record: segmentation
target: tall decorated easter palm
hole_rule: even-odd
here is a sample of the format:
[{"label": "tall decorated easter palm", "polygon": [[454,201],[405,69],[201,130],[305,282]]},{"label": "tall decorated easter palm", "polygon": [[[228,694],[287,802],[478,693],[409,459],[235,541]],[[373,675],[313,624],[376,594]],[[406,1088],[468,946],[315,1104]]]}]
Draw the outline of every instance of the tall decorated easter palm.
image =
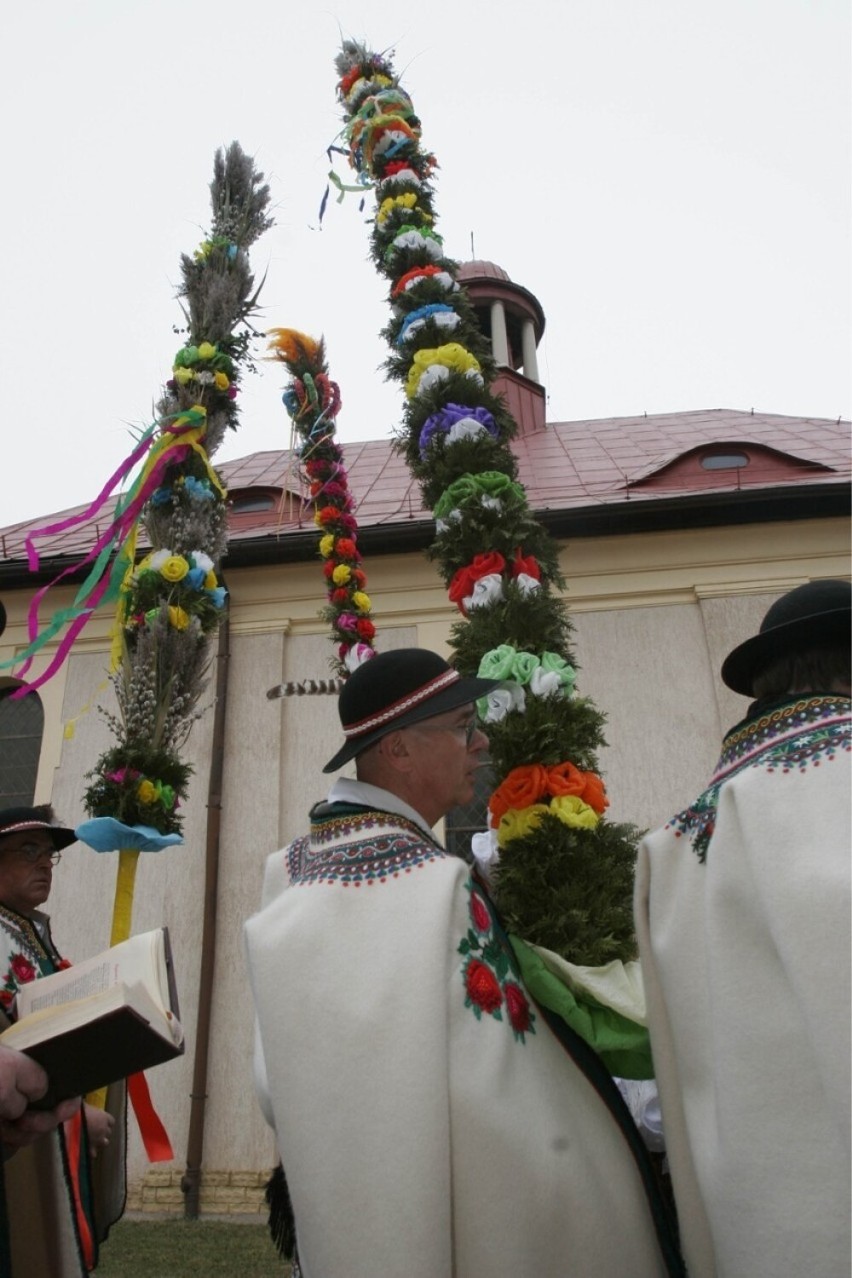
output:
[{"label": "tall decorated easter palm", "polygon": [[361,187],[376,192],[370,247],[377,270],[387,279],[392,316],[383,334],[391,347],[386,370],[405,387],[405,408],[397,440],[436,519],[436,536],[430,551],[460,617],[451,633],[455,664],[464,672],[508,681],[479,707],[488,729],[496,785],[489,802],[491,832],[485,838],[500,855],[493,882],[502,914],[513,932],[578,964],[599,965],[633,956],[631,892],[636,830],[606,820],[607,799],[596,756],[603,743],[603,715],[576,691],[570,620],[562,597],[557,546],[531,511],[510,445],[517,428],[503,401],[489,390],[496,371],[491,352],[438,231],[433,180],[436,160],[421,144],[421,123],[387,56],[346,41],[336,61],[349,162]]}]

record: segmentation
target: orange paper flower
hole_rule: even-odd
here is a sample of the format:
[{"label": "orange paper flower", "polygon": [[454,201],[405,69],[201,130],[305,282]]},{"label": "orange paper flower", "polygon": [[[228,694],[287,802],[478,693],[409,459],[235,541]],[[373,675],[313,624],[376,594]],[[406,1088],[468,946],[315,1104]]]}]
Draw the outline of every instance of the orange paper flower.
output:
[{"label": "orange paper flower", "polygon": [[523,809],[535,803],[548,791],[548,772],[541,764],[520,765],[511,771],[493,794],[489,802],[492,826],[496,827],[504,813],[511,809]]},{"label": "orange paper flower", "polygon": [[567,761],[547,768],[548,781],[547,790],[554,797],[577,796],[601,815],[609,804],[602,779],[595,773],[581,770],[571,763]]}]

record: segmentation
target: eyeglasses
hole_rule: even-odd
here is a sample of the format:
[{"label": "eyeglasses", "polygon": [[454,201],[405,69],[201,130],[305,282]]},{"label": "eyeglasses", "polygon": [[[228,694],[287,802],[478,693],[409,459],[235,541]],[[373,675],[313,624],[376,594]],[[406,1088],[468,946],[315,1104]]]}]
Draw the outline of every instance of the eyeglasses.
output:
[{"label": "eyeglasses", "polygon": [[480,727],[478,718],[474,716],[465,723],[457,725],[428,723],[420,723],[411,726],[422,730],[445,731],[464,735],[466,749],[470,748],[473,739]]},{"label": "eyeglasses", "polygon": [[43,844],[34,842],[20,845],[11,854],[18,859],[22,860],[31,865],[35,864],[43,857],[47,857],[53,867],[61,861],[61,852],[55,848],[47,847]]}]

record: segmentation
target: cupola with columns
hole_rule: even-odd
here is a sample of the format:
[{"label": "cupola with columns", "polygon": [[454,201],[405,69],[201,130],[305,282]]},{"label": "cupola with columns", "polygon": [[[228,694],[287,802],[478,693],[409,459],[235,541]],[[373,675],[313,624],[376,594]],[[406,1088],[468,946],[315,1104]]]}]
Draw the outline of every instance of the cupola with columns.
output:
[{"label": "cupola with columns", "polygon": [[503,395],[522,436],[545,427],[545,391],[539,380],[537,348],[545,328],[545,316],[538,299],[527,289],[513,282],[505,270],[493,262],[477,259],[461,264],[457,278],[467,291],[483,332],[491,341],[493,354],[498,370],[492,389],[494,393]]}]

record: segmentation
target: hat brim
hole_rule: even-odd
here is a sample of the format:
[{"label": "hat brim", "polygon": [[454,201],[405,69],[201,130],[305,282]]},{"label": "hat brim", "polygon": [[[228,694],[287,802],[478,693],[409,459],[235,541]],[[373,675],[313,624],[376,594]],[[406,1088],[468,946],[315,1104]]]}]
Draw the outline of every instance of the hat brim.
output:
[{"label": "hat brim", "polygon": [[55,850],[60,851],[78,840],[74,830],[66,827],[57,826],[37,820],[24,820],[7,827],[0,829],[0,844],[5,837],[29,830],[35,830],[47,832],[51,836]]},{"label": "hat brim", "polygon": [[392,721],[373,731],[347,741],[326,764],[323,769],[324,774],[334,772],[382,738],[391,732],[434,717],[473,702],[501,686],[501,681],[471,677],[463,677]]},{"label": "hat brim", "polygon": [[721,677],[726,686],[743,696],[753,696],[753,683],[755,676],[773,660],[789,652],[812,646],[849,642],[852,633],[849,607],[815,613],[761,632],[742,643],[727,656],[721,668]]}]

